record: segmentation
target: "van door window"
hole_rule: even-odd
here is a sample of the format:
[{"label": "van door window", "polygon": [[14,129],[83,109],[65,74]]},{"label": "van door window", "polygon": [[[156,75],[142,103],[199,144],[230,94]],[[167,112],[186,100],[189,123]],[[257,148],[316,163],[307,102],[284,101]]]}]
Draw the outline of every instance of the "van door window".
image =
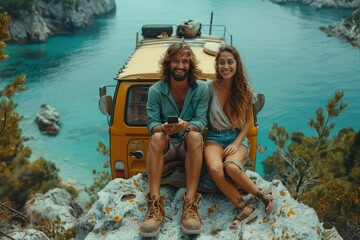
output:
[{"label": "van door window", "polygon": [[129,88],[127,96],[127,104],[126,108],[125,121],[127,125],[140,126],[138,125],[142,126],[146,125],[148,118],[146,110],[146,105],[148,97],[148,92],[150,85],[136,85]]}]

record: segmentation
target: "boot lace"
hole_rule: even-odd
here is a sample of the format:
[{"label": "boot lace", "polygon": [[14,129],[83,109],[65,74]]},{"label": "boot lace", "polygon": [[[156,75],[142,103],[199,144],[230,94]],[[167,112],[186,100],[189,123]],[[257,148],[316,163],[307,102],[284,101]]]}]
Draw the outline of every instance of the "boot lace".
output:
[{"label": "boot lace", "polygon": [[145,219],[145,220],[154,219],[158,221],[161,221],[161,216],[162,214],[160,208],[161,210],[160,202],[156,199],[150,202],[147,215]]},{"label": "boot lace", "polygon": [[198,218],[199,220],[198,211],[198,204],[194,201],[192,202],[186,202],[185,211],[184,209],[184,214],[185,218],[193,218],[197,219]]}]

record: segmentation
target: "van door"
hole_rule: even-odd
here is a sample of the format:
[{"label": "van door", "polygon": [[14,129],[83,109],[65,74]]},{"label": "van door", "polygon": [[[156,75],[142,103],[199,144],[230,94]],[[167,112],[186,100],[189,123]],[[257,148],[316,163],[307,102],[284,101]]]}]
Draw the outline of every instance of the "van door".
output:
[{"label": "van door", "polygon": [[150,135],[147,130],[146,125],[148,119],[146,111],[146,106],[148,95],[148,91],[153,82],[123,81],[119,81],[114,98],[114,105],[113,120],[109,130],[110,136],[110,161],[113,178],[130,178],[135,174],[144,172],[146,167],[147,147],[148,149]]}]

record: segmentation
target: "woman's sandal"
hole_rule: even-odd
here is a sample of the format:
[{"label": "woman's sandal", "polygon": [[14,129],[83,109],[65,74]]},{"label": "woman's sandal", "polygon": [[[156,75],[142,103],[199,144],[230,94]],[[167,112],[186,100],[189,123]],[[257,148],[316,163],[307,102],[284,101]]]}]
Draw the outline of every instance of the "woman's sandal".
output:
[{"label": "woman's sandal", "polygon": [[[247,200],[244,205],[244,206],[236,208],[237,214],[230,226],[230,229],[236,229],[237,226],[242,223],[246,224],[256,219],[258,215],[258,210],[251,204],[250,204]],[[245,209],[248,205],[250,207],[254,210],[250,213],[246,212]],[[235,225],[234,222],[236,220],[238,221]]]},{"label": "woman's sandal", "polygon": [[[261,191],[260,190],[256,193],[256,197],[258,198],[264,203],[265,207],[265,212],[268,214],[272,213],[276,207],[276,186],[274,185],[272,185],[268,187]],[[267,212],[266,210],[266,209],[271,202],[271,207]]]}]

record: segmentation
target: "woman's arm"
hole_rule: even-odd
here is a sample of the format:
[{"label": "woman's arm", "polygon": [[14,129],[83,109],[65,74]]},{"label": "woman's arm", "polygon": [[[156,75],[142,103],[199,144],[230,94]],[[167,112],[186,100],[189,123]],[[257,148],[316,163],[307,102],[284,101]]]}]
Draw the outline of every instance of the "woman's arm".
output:
[{"label": "woman's arm", "polygon": [[247,111],[246,114],[246,119],[244,124],[241,130],[236,138],[234,139],[233,143],[228,146],[224,149],[223,157],[226,157],[235,153],[239,148],[240,147],[243,140],[246,136],[249,130],[251,125],[251,121],[252,117],[251,114],[253,114],[252,105],[251,103],[250,106]]}]

